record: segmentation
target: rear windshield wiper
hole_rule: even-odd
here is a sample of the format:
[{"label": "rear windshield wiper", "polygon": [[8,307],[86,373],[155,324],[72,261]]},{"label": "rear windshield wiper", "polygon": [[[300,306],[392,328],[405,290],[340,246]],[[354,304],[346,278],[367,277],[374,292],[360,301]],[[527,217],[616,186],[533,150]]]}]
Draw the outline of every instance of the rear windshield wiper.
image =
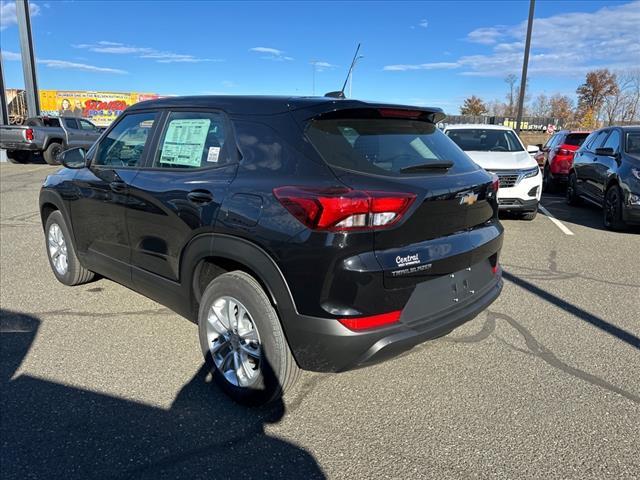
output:
[{"label": "rear windshield wiper", "polygon": [[400,172],[405,173],[415,172],[420,171],[428,170],[449,169],[454,165],[454,161],[444,160],[443,161],[431,162],[404,167],[400,169]]}]

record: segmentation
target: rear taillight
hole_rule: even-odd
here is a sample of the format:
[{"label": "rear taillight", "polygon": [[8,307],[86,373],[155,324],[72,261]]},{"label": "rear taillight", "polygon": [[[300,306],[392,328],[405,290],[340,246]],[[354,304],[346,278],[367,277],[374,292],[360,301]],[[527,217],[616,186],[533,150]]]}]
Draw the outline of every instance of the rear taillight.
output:
[{"label": "rear taillight", "polygon": [[371,229],[378,229],[390,226],[397,223],[415,199],[415,194],[374,191],[360,191],[342,187],[320,189],[314,188],[291,186],[277,188],[273,190],[274,195],[287,210],[302,223],[310,229],[336,231]]},{"label": "rear taillight", "polygon": [[558,155],[569,156],[573,156],[574,152],[573,151],[562,148],[557,149],[557,153]]},{"label": "rear taillight", "polygon": [[33,129],[29,128],[24,131],[25,139],[28,141],[33,141],[34,139],[34,133]]},{"label": "rear taillight", "polygon": [[396,323],[399,321],[402,311],[400,310],[396,310],[388,313],[365,317],[349,318],[342,318],[337,321],[349,329],[355,331],[360,331],[374,328],[378,328]]},{"label": "rear taillight", "polygon": [[492,182],[492,186],[491,187],[493,191],[497,193],[498,192],[500,183],[499,178],[497,175],[493,174]]},{"label": "rear taillight", "polygon": [[400,109],[382,108],[377,110],[381,117],[388,118],[394,118],[417,119],[425,112],[413,110]]}]

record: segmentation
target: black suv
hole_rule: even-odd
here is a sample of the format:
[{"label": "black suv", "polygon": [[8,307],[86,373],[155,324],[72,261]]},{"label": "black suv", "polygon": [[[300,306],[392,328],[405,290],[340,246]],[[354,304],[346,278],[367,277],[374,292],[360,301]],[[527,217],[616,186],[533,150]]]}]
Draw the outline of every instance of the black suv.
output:
[{"label": "black suv", "polygon": [[479,313],[498,297],[502,287],[498,258],[504,231],[497,218],[497,179],[478,167],[434,125],[445,117],[441,110],[326,98],[222,97],[183,97],[142,102],[127,109],[86,154],[81,149],[67,150],[60,158],[66,168],[47,178],[39,198],[49,258],[55,276],[67,286],[88,282],[95,272],[147,295],[198,324],[202,350],[218,384],[236,400],[250,403],[270,401],[283,393],[295,380],[299,370],[341,371],[376,362],[448,332]]},{"label": "black suv", "polygon": [[569,178],[566,196],[568,204],[575,205],[582,198],[603,208],[603,220],[605,227],[615,230],[623,229],[629,224],[640,225],[640,126],[628,126],[626,127],[611,127],[600,129],[590,134],[576,154]]}]

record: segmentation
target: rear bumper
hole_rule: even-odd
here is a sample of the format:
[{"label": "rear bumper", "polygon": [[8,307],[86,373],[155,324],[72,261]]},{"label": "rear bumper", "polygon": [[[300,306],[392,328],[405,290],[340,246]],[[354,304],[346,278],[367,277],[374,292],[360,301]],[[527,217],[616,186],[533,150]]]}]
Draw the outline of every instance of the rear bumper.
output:
[{"label": "rear bumper", "polygon": [[[417,286],[403,310],[399,323],[373,331],[355,332],[348,329],[336,320],[299,315],[294,321],[290,322],[287,331],[288,340],[299,366],[306,370],[325,372],[338,372],[373,364],[398,355],[425,341],[442,336],[475,317],[485,309],[499,296],[503,286],[500,272],[493,275],[487,262],[450,275],[446,275]],[[478,281],[482,286],[477,292],[470,289]],[[439,306],[434,312],[433,305]],[[486,282],[489,273],[492,277]]]},{"label": "rear bumper", "polygon": [[0,144],[0,149],[19,151],[38,151],[42,150],[42,146],[37,144],[29,143],[14,143],[4,142]]}]

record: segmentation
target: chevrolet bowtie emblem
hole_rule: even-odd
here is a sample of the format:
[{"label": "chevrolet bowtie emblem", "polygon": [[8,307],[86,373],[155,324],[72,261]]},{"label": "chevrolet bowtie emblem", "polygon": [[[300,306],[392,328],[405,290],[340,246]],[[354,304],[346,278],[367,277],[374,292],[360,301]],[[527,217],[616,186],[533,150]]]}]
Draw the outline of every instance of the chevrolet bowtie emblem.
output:
[{"label": "chevrolet bowtie emblem", "polygon": [[474,193],[468,193],[461,196],[460,200],[460,204],[463,205],[465,204],[470,206],[477,202],[477,198],[478,200],[478,195]]}]

